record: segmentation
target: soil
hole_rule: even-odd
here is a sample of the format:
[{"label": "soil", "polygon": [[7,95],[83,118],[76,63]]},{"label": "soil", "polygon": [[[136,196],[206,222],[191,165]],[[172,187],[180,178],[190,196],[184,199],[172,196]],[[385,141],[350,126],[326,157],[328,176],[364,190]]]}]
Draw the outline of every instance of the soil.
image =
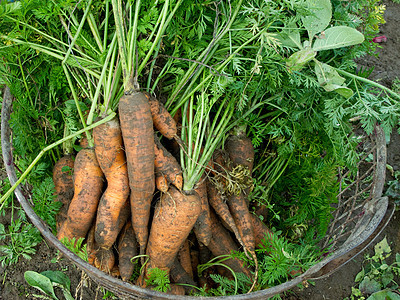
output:
[{"label": "soil", "polygon": [[[57,251],[43,242],[37,247],[36,253],[30,260],[20,259],[19,264],[6,267],[0,266],[0,300],[39,299],[33,295],[41,293],[27,284],[24,278],[24,272],[28,270],[39,272],[47,270],[61,270],[71,279],[71,292],[76,299],[102,299],[103,295],[98,285],[84,277],[83,273],[64,259],[55,263],[51,261],[57,257]],[[359,62],[360,67],[375,67],[370,78],[390,87],[394,79],[400,76],[400,60],[397,55],[400,47],[400,37],[397,32],[400,25],[400,5],[388,0],[382,2],[386,5],[385,17],[386,23],[381,28],[380,35],[387,36],[387,41],[381,44],[382,48],[378,50],[379,57],[369,57]],[[342,299],[351,295],[351,288],[354,284],[355,275],[361,270],[364,253],[373,251],[374,242],[367,250],[343,266],[330,276],[324,279],[316,280],[313,285],[299,289],[297,288],[287,293],[284,298],[292,300]],[[394,252],[400,252],[400,245],[397,241],[400,230],[400,211],[397,211],[384,231],[375,241],[376,243],[386,236]],[[396,171],[400,171],[400,136],[395,129],[388,145],[388,163]],[[0,216],[0,225],[9,223],[10,215]],[[0,168],[0,183],[6,175],[4,168]],[[386,181],[394,179],[388,171]],[[3,165],[0,159],[0,166]],[[64,298],[60,295],[60,299]]]}]

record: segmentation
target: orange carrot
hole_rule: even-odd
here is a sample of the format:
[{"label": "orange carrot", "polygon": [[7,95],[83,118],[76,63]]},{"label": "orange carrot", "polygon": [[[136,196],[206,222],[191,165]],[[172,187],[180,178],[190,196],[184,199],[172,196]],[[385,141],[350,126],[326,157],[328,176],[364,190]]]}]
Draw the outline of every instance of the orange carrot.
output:
[{"label": "orange carrot", "polygon": [[[232,251],[238,251],[238,247],[234,241],[231,237],[229,233],[218,220],[217,217],[213,211],[211,211],[212,229],[212,238],[208,246],[209,250],[211,251],[214,256],[218,256],[231,254]],[[242,273],[246,274],[251,279],[251,273],[243,264],[239,259],[235,258],[231,258],[222,262],[234,271],[238,273]]]},{"label": "orange carrot", "polygon": [[103,172],[107,180],[107,187],[100,200],[98,208],[96,220],[95,239],[98,246],[107,249],[113,245],[118,235],[118,222],[120,213],[129,195],[128,173],[126,163],[125,154],[123,150],[123,145],[121,131],[118,119],[114,118],[113,119],[94,128],[93,133],[96,157]]},{"label": "orange carrot", "polygon": [[159,268],[168,272],[171,265],[178,252],[181,245],[187,238],[195,223],[200,213],[201,205],[200,197],[194,192],[191,194],[183,194],[172,185],[167,193],[163,194],[159,202],[157,203],[151,228],[147,250],[149,261],[145,268]]},{"label": "orange carrot", "polygon": [[131,260],[134,257],[138,255],[136,237],[135,239],[135,234],[132,227],[131,222],[127,222],[121,233],[119,240],[118,247],[118,254],[119,262],[118,264],[120,275],[123,281],[128,281],[131,277],[133,273],[135,266]]},{"label": "orange carrot", "polygon": [[163,136],[169,139],[175,138],[173,137],[177,135],[177,125],[174,119],[167,110],[162,103],[148,93],[144,93],[149,101],[154,126]]},{"label": "orange carrot", "polygon": [[159,172],[156,172],[155,175],[155,183],[157,188],[160,192],[165,193],[167,192],[169,187],[168,182],[168,181],[165,175]]},{"label": "orange carrot", "polygon": [[250,175],[253,169],[254,159],[254,148],[251,139],[247,137],[244,130],[240,127],[236,127],[233,134],[229,136],[225,144],[225,148],[228,153],[231,160],[235,165],[242,165],[248,168]]},{"label": "orange carrot", "polygon": [[56,217],[57,231],[60,229],[62,224],[66,219],[69,206],[74,194],[73,187],[74,187],[73,180],[73,176],[74,160],[71,155],[66,155],[59,160],[55,165],[53,169],[53,180],[55,187],[57,197],[56,201],[63,203]]},{"label": "orange carrot", "polygon": [[180,248],[177,256],[181,265],[187,274],[192,278],[193,278],[192,262],[191,261],[190,247],[188,239],[187,238]]},{"label": "orange carrot", "polygon": [[206,180],[205,176],[203,175],[199,182],[194,190],[197,192],[200,197],[201,201],[201,212],[194,226],[194,232],[199,242],[200,242],[207,246],[211,239],[211,222],[209,208],[209,203],[207,195],[207,191]]},{"label": "orange carrot", "polygon": [[273,234],[271,230],[255,215],[254,214],[250,214],[254,235],[256,248],[260,248],[261,243],[262,245],[262,240],[265,238],[270,240]]},{"label": "orange carrot", "polygon": [[85,237],[91,226],[95,216],[103,185],[103,174],[96,158],[94,150],[87,148],[88,149],[83,149],[77,154],[74,165],[74,196],[70,204],[67,215],[67,218],[60,229],[57,236],[59,240],[65,238],[70,239],[74,237],[77,239]]},{"label": "orange carrot", "polygon": [[154,152],[154,134],[152,117],[148,100],[144,94],[140,92],[135,92],[122,96],[119,101],[119,114],[122,133],[126,154],[129,179],[129,184],[131,192],[130,196],[132,216],[132,223],[140,248],[140,254],[144,254],[146,248],[148,237],[148,227],[151,202],[155,188],[154,161],[155,157]]},{"label": "orange carrot", "polygon": [[[185,270],[182,266],[178,259],[175,259],[172,265],[171,264],[170,273],[171,280],[173,283],[177,283],[186,284],[183,286],[186,292],[186,294],[190,294],[195,291],[195,287],[198,285],[196,283],[193,279]],[[186,286],[190,285],[194,287]]]},{"label": "orange carrot", "polygon": [[176,159],[168,152],[160,142],[155,135],[154,142],[155,140],[155,145],[154,149],[155,153],[155,172],[158,174],[162,174],[166,176],[167,180],[180,190],[182,189],[183,184],[183,180],[182,171],[180,166]]},{"label": "orange carrot", "polygon": [[114,252],[110,249],[99,248],[95,255],[94,264],[95,267],[104,272],[110,274],[113,269],[115,262],[115,256]]}]

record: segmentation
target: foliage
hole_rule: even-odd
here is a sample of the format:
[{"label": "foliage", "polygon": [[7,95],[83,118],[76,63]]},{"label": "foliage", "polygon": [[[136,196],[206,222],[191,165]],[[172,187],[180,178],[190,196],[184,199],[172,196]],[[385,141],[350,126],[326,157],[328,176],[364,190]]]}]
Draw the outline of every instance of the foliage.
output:
[{"label": "foliage", "polygon": [[25,214],[22,210],[18,210],[19,218],[12,219],[11,224],[6,227],[4,224],[0,224],[0,241],[4,241],[0,248],[0,261],[2,266],[5,266],[18,263],[20,258],[22,257],[29,260],[36,252],[35,248],[42,240],[40,233],[33,225],[27,222]]},{"label": "foliage", "polygon": [[71,294],[70,291],[71,284],[70,280],[63,272],[59,271],[46,271],[39,273],[32,271],[26,271],[24,274],[24,278],[28,284],[36,288],[48,296],[52,299],[58,299],[55,294],[54,287],[60,287],[66,300],[72,300],[74,299]]},{"label": "foliage", "polygon": [[80,238],[77,240],[74,238],[73,237],[70,241],[66,238],[65,238],[60,241],[65,245],[65,246],[83,260],[88,261],[88,255],[87,248],[87,244],[82,245],[84,240],[84,238]]},{"label": "foliage", "polygon": [[395,277],[400,275],[400,254],[396,253],[395,257],[395,261],[390,264],[387,263],[387,259],[391,256],[392,252],[385,236],[385,238],[374,246],[374,255],[372,256],[366,253],[362,269],[356,276],[355,279],[356,287],[352,287],[352,295],[347,299],[356,300],[361,300],[365,299],[369,300],[388,299],[400,299],[399,293],[400,291],[399,286],[394,279]]},{"label": "foliage", "polygon": [[400,171],[396,171],[394,172],[392,168],[392,175],[394,178],[394,180],[388,181],[387,184],[387,188],[385,194],[385,196],[387,196],[394,200],[394,202],[396,205],[396,207],[398,207],[400,203]]},{"label": "foliage", "polygon": [[162,292],[166,292],[170,290],[170,283],[169,276],[167,272],[167,271],[156,268],[152,268],[148,270],[147,275],[148,273],[148,278],[145,279],[146,283],[146,285],[151,287],[154,290]]}]

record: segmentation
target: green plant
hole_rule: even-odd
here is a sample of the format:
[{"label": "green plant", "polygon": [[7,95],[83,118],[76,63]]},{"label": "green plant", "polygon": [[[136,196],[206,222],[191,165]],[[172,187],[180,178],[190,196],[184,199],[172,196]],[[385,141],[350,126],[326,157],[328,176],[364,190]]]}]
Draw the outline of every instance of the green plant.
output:
[{"label": "green plant", "polygon": [[146,285],[151,287],[154,290],[162,292],[166,292],[170,290],[170,282],[168,273],[164,270],[163,270],[156,268],[152,268],[147,272],[148,276],[149,277],[145,279],[146,283]]},{"label": "green plant", "polygon": [[48,296],[47,299],[58,299],[55,294],[54,287],[57,287],[61,289],[66,300],[75,300],[72,296],[70,291],[71,285],[70,279],[63,272],[59,271],[46,271],[39,273],[32,271],[26,271],[24,274],[24,278],[28,284],[37,289]]},{"label": "green plant", "polygon": [[394,178],[394,180],[388,181],[387,184],[387,188],[385,194],[387,196],[393,199],[396,205],[398,206],[400,203],[400,171],[395,171],[394,173],[392,168],[392,175]]},{"label": "green plant", "polygon": [[28,223],[26,216],[23,210],[17,210],[18,218],[12,218],[11,223],[7,228],[2,224],[0,224],[0,241],[4,242],[0,246],[0,261],[2,266],[4,266],[18,263],[19,259],[22,257],[26,259],[31,259],[31,257],[36,252],[35,248],[42,240],[40,233],[32,224]]},{"label": "green plant", "polygon": [[355,279],[356,286],[352,288],[352,293],[350,297],[345,299],[357,300],[361,300],[365,299],[369,300],[388,299],[396,300],[400,299],[399,295],[400,291],[399,286],[395,280],[395,276],[400,276],[400,254],[396,253],[395,257],[395,261],[389,264],[386,260],[393,254],[385,236],[385,238],[374,246],[374,255],[372,256],[366,253],[362,269],[356,276]]}]

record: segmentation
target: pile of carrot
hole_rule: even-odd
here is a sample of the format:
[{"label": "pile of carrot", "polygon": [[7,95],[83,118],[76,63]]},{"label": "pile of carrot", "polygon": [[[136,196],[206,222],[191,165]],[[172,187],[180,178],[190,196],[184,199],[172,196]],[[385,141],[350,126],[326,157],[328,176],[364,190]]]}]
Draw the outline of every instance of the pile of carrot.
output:
[{"label": "pile of carrot", "polygon": [[[173,287],[170,292],[181,294],[193,293],[197,287],[213,288],[213,283],[208,276],[213,272],[232,278],[232,271],[246,274],[256,285],[257,277],[257,259],[255,250],[263,238],[267,238],[272,234],[256,215],[251,213],[247,197],[251,188],[251,175],[254,158],[253,145],[244,132],[237,130],[228,137],[224,149],[216,151],[204,174],[193,190],[184,191],[182,171],[177,158],[167,149],[178,140],[179,119],[172,117],[162,103],[147,93],[135,91],[121,96],[117,117],[93,129],[94,147],[84,147],[77,153],[74,162],[71,157],[64,158],[55,166],[53,176],[59,201],[63,203],[58,219],[58,236],[60,240],[85,238],[89,263],[105,272],[144,287],[151,288],[147,280],[152,269],[164,270],[169,277]],[[242,249],[255,263],[255,269],[247,266],[237,258],[230,258],[201,274],[197,274],[197,266],[221,255],[228,255]],[[242,188],[232,188],[232,182],[237,186]]]}]

